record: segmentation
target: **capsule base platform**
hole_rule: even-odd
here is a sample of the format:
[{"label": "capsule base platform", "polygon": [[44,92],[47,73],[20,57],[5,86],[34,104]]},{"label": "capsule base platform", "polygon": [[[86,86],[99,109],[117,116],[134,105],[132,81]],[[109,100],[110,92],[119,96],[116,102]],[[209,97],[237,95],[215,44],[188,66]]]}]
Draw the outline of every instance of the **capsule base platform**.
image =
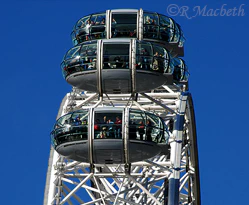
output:
[{"label": "capsule base platform", "polygon": [[[101,74],[102,81],[102,85],[97,85],[97,81],[98,75],[97,71],[90,71],[78,72],[67,77],[67,82],[72,85],[83,90],[89,90],[87,91],[97,92],[98,86],[102,87],[103,92],[108,93],[128,93],[132,92],[132,76],[130,70],[118,69],[109,69],[107,70],[103,70]],[[164,84],[170,85],[173,84],[173,74],[165,74],[154,72],[147,71],[143,70],[136,70],[136,78],[135,88],[134,88],[136,92],[142,92],[154,89]]]},{"label": "capsule base platform", "polygon": [[[92,153],[93,159],[93,163],[102,164],[114,164],[125,163],[125,157],[123,141],[122,139],[93,139],[93,149]],[[160,145],[153,142],[136,140],[129,140],[129,163],[140,161],[151,158],[161,153],[168,153],[168,145]],[[82,162],[90,163],[89,154],[89,144],[87,140],[81,140],[83,141],[70,142],[60,145],[56,147],[56,151],[60,154],[70,159]]]}]

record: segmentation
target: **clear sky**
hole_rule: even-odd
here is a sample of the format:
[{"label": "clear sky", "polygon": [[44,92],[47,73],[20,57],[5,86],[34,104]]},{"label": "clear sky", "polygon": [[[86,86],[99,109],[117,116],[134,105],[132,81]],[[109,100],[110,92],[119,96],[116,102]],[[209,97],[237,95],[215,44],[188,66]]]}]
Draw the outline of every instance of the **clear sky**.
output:
[{"label": "clear sky", "polygon": [[[87,14],[108,9],[123,8],[141,8],[171,16],[182,26],[187,40],[185,46],[185,55],[184,59],[188,65],[191,74],[189,82],[194,101],[197,126],[202,205],[231,205],[247,203],[249,194],[248,177],[249,162],[248,158],[249,134],[249,113],[248,109],[249,105],[249,67],[248,63],[249,35],[249,9],[246,1],[220,0],[199,1],[195,0],[189,1],[180,0],[170,1],[163,0],[151,1],[146,0],[142,1],[127,0],[123,1],[99,1],[34,0],[24,1],[19,1],[1,1],[0,5],[1,29],[0,47],[1,77],[0,83],[2,88],[0,101],[1,113],[0,123],[1,131],[1,146],[0,153],[3,159],[0,171],[1,180],[0,193],[0,204],[39,205],[43,203],[43,199],[50,146],[50,139],[49,134],[56,117],[62,98],[72,89],[63,79],[60,69],[60,63],[67,50],[72,47],[70,35],[73,26],[77,20]],[[180,8],[184,7],[186,12],[178,12],[177,8],[169,8],[170,4],[175,4]],[[223,11],[215,9],[221,9],[223,5]],[[238,13],[240,6],[242,10]]]}]

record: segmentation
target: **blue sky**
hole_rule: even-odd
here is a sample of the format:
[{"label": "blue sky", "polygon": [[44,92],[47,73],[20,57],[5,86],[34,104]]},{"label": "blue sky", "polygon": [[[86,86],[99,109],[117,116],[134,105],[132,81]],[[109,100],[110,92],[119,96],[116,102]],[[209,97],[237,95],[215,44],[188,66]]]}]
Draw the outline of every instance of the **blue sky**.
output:
[{"label": "blue sky", "polygon": [[[249,161],[247,157],[249,140],[249,134],[247,130],[249,123],[248,115],[249,95],[249,68],[248,63],[249,9],[246,1],[239,0],[235,2],[231,0],[189,1],[178,0],[172,1],[134,1],[128,0],[120,2],[116,1],[52,1],[30,0],[28,1],[2,1],[0,6],[1,28],[1,36],[0,40],[1,50],[1,98],[0,102],[1,112],[1,146],[0,153],[3,158],[0,171],[1,181],[1,204],[39,205],[43,203],[43,199],[50,146],[49,134],[56,117],[62,98],[72,89],[63,79],[60,69],[60,63],[65,52],[72,47],[70,35],[73,26],[77,20],[87,14],[108,9],[121,8],[142,8],[146,10],[154,11],[170,16],[167,9],[170,4],[175,4],[180,7],[188,6],[187,16],[194,16],[194,8],[219,9],[223,6],[226,10],[226,16],[208,16],[198,15],[191,19],[179,13],[173,18],[182,26],[187,40],[185,46],[185,59],[191,74],[189,82],[194,101],[197,126],[202,205],[245,204],[249,193],[248,182],[248,175]],[[228,9],[239,8],[243,3],[244,16],[227,16]]]}]

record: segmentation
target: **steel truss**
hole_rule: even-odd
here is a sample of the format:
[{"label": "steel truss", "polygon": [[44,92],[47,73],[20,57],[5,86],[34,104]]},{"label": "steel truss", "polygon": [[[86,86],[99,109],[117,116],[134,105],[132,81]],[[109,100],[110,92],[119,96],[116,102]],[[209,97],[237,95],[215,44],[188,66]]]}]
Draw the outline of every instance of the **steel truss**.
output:
[{"label": "steel truss", "polygon": [[82,92],[74,87],[71,93],[67,94],[62,102],[58,115],[59,117],[73,110],[84,108],[103,106],[124,107],[130,107],[153,112],[162,117],[168,125],[170,137],[169,144],[170,155],[163,153],[148,160],[133,163],[129,165],[119,164],[95,164],[83,163],[66,159],[51,148],[44,201],[44,205],[59,205],[66,204],[70,205],[79,204],[95,204],[99,205],[106,204],[133,204],[131,205],[144,204],[148,205],[157,204],[167,204],[172,205],[179,204],[200,205],[200,199],[199,175],[198,164],[198,156],[193,105],[191,95],[178,86],[163,86],[148,93],[141,93],[133,95],[127,94],[113,94],[100,96],[95,93]]}]

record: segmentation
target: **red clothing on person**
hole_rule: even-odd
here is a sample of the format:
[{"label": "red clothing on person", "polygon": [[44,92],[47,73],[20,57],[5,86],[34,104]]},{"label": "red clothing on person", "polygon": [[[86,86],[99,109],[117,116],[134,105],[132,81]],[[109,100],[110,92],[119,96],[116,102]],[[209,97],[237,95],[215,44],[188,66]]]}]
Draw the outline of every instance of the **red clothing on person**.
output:
[{"label": "red clothing on person", "polygon": [[122,124],[122,120],[118,119],[115,121],[115,124]]},{"label": "red clothing on person", "polygon": [[98,124],[95,124],[94,126],[94,130],[98,131],[99,129],[100,131],[100,128]]}]

